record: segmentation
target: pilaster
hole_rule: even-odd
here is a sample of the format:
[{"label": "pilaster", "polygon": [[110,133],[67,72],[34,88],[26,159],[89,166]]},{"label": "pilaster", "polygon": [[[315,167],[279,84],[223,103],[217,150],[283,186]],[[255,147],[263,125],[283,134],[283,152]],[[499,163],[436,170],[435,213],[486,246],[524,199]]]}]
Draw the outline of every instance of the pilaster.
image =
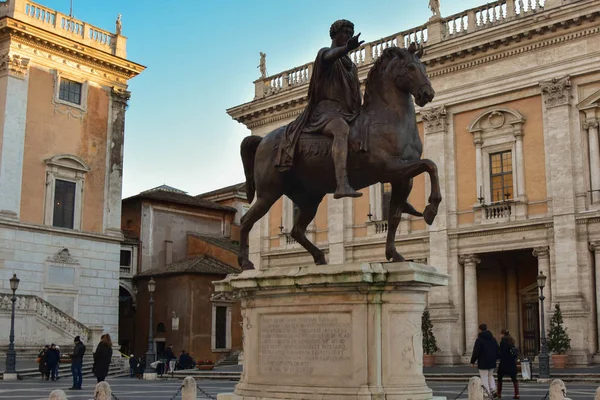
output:
[{"label": "pilaster", "polygon": [[107,148],[107,174],[108,178],[107,187],[107,197],[105,201],[106,227],[106,233],[115,236],[121,236],[121,209],[122,187],[123,157],[125,118],[125,114],[130,96],[130,92],[122,89],[112,88],[111,93],[111,109],[110,113],[108,138],[107,142],[110,144]]},{"label": "pilaster", "polygon": [[1,127],[2,133],[0,156],[0,218],[19,219],[21,198],[24,150],[27,110],[28,88],[28,73],[29,60],[16,54],[5,53],[0,56],[0,79],[6,79],[6,104],[4,110],[0,110],[4,115],[4,123]]},{"label": "pilaster", "polygon": [[573,151],[570,138],[570,93],[571,85],[569,76],[540,83],[541,90],[544,101],[544,135],[546,143],[546,158],[552,184],[549,188],[548,198],[552,198],[554,222],[555,263],[561,267],[556,269],[556,280],[561,283],[556,289],[554,296],[577,294],[579,290],[578,279],[572,279],[573,275],[577,270],[577,254],[574,189],[573,184],[573,171],[572,155]]}]

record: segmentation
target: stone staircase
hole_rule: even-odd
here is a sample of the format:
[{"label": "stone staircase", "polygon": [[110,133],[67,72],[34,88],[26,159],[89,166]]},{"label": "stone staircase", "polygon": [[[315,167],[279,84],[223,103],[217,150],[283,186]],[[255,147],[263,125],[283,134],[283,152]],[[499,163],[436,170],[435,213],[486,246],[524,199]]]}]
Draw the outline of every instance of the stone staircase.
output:
[{"label": "stone staircase", "polygon": [[241,351],[237,350],[227,354],[226,356],[220,359],[215,363],[215,367],[220,367],[227,366],[238,365],[238,361],[239,355]]},{"label": "stone staircase", "polygon": [[[86,345],[97,342],[98,336],[101,332],[101,328],[95,329],[86,326],[46,301],[35,295],[17,295],[15,305],[15,348],[19,357],[28,358],[35,358],[44,344],[56,343],[63,349],[69,349],[73,347],[73,338],[78,335]],[[11,300],[12,294],[0,293],[0,341],[0,353],[4,353],[8,347],[7,340],[9,336],[12,301]]]}]

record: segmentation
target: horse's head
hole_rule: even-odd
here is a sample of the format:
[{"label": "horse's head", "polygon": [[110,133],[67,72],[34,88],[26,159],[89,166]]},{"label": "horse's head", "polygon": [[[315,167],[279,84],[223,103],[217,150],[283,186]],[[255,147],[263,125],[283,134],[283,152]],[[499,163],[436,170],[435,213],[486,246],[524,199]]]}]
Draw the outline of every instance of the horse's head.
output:
[{"label": "horse's head", "polygon": [[392,85],[400,91],[413,94],[416,104],[422,107],[433,100],[435,93],[427,76],[425,67],[420,58],[423,54],[423,48],[412,43],[408,48],[391,47],[384,50],[382,54],[373,67],[368,80],[375,80],[382,79],[382,83],[387,87]]}]

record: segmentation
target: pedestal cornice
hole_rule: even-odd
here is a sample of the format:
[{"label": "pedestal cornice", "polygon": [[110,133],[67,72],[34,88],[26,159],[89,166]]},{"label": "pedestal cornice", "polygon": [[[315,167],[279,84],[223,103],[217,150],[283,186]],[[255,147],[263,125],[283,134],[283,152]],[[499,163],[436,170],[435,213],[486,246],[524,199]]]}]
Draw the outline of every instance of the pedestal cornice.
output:
[{"label": "pedestal cornice", "polygon": [[309,289],[314,286],[340,287],[349,286],[356,287],[357,284],[364,284],[368,286],[380,286],[410,284],[419,283],[432,286],[447,286],[449,276],[438,272],[434,267],[408,262],[400,263],[354,263],[338,265],[294,267],[281,267],[262,270],[256,270],[246,271],[238,275],[228,275],[225,280],[214,282],[216,292],[241,291],[260,291],[295,288],[300,289]]}]

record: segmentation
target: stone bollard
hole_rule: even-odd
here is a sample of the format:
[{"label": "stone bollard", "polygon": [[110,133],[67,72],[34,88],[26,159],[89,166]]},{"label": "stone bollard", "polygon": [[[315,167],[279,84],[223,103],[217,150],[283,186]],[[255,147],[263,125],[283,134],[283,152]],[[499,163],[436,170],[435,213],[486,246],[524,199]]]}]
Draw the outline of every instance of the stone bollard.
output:
[{"label": "stone bollard", "polygon": [[110,386],[107,382],[101,382],[96,385],[96,386],[94,394],[94,400],[112,400],[112,394]]},{"label": "stone bollard", "polygon": [[594,400],[600,400],[600,386],[596,391]]},{"label": "stone bollard", "polygon": [[475,376],[471,378],[470,377],[468,388],[468,400],[483,400],[484,398],[483,386],[480,377]]},{"label": "stone bollard", "polygon": [[195,379],[191,376],[189,376],[184,379],[183,383],[182,394],[182,400],[196,400],[197,396],[197,390],[196,383]]},{"label": "stone bollard", "polygon": [[549,400],[568,400],[566,396],[567,391],[565,385],[563,381],[559,379],[553,379],[550,385],[549,392]]},{"label": "stone bollard", "polygon": [[67,400],[67,396],[65,392],[62,390],[59,389],[52,391],[49,396],[48,400]]}]

